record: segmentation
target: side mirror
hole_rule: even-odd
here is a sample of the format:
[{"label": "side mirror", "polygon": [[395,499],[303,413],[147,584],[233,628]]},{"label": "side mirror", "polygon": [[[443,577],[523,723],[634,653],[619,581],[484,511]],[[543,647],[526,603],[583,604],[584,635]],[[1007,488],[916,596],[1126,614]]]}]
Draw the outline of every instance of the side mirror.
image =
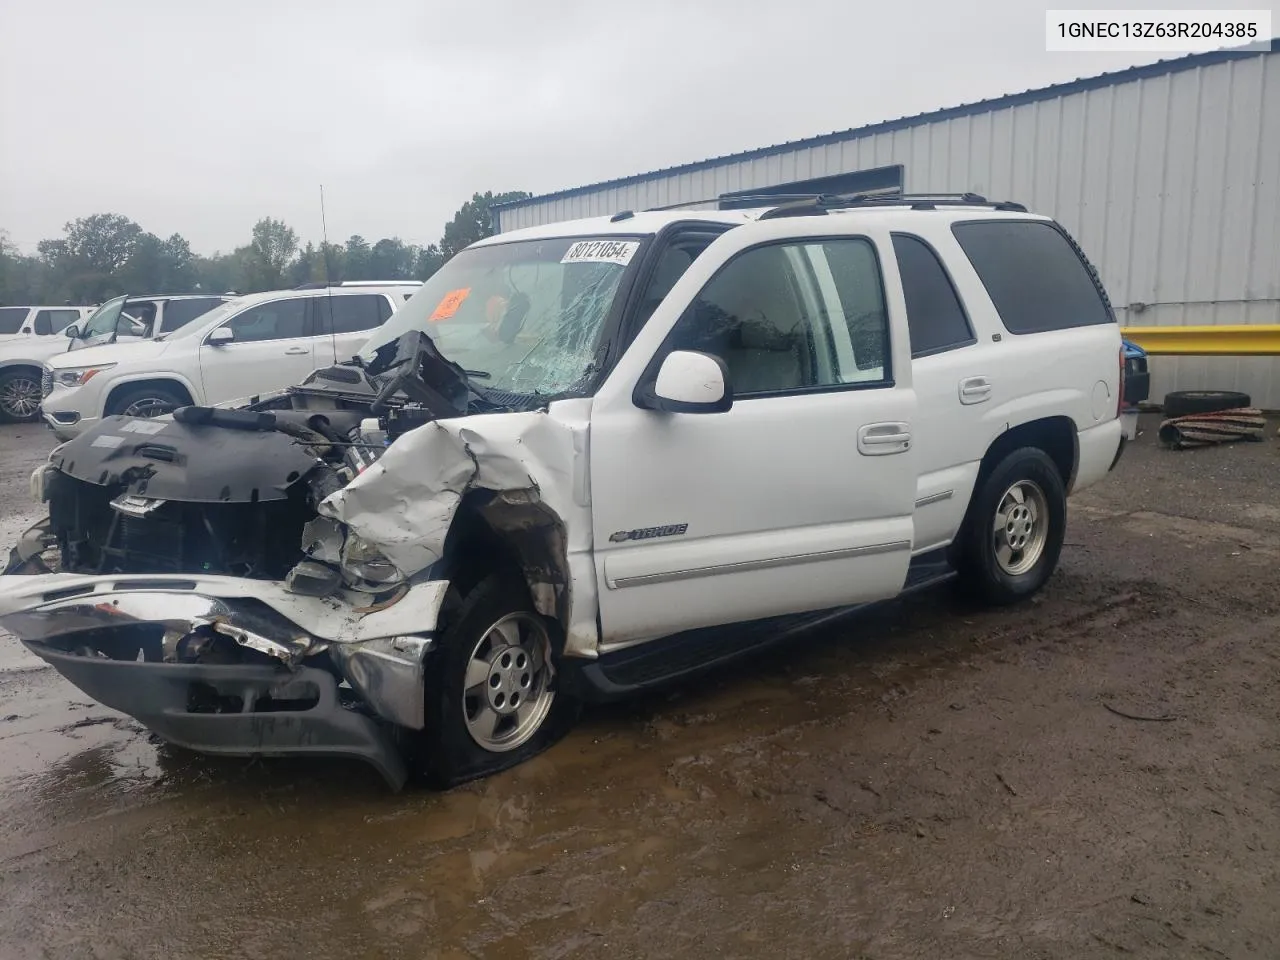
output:
[{"label": "side mirror", "polygon": [[727,371],[723,361],[711,355],[693,351],[676,350],[664,358],[652,385],[644,384],[636,392],[635,401],[644,408],[677,413],[715,413],[729,410],[733,402],[732,392],[728,384]]},{"label": "side mirror", "polygon": [[70,339],[75,339],[79,337],[80,333],[78,325],[73,323],[64,328],[64,334]]},{"label": "side mirror", "polygon": [[233,342],[235,338],[233,329],[229,327],[220,327],[211,332],[206,339],[206,344],[213,346],[224,346]]}]

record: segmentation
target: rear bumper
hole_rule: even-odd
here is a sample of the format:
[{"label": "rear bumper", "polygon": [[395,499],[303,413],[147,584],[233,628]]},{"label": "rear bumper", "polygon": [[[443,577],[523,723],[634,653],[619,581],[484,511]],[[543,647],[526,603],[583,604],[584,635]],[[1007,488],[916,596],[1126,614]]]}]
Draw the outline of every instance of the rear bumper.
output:
[{"label": "rear bumper", "polygon": [[96,701],[133,717],[165,741],[203,753],[239,756],[279,756],[292,755],[357,758],[373,765],[393,789],[400,789],[407,777],[404,761],[387,728],[340,703],[336,679],[327,671],[306,667],[293,669],[259,665],[221,665],[126,661],[68,653],[41,642],[23,641],[23,645]]}]

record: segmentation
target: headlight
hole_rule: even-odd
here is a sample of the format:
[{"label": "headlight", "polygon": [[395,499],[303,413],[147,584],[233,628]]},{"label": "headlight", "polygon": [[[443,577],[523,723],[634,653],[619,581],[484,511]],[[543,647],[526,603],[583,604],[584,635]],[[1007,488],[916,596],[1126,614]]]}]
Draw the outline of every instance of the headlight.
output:
[{"label": "headlight", "polygon": [[115,366],[115,362],[90,366],[58,369],[53,370],[54,382],[60,385],[70,387],[82,386],[97,374]]},{"label": "headlight", "polygon": [[352,533],[348,532],[342,551],[341,569],[345,577],[352,586],[356,586],[359,582],[375,587],[393,587],[404,580],[404,576],[394,564],[384,556],[376,546]]}]

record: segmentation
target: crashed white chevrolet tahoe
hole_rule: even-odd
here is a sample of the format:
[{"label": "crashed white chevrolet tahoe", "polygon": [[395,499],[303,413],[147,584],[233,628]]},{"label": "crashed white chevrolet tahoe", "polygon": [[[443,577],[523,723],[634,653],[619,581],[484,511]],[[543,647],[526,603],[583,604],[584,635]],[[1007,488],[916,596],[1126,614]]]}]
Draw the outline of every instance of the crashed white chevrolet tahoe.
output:
[{"label": "crashed white chevrolet tahoe", "polygon": [[532,756],[567,731],[580,701],[612,698],[700,671],[865,606],[957,574],[975,595],[1001,604],[1034,594],[1057,566],[1069,495],[1103,478],[1120,456],[1121,335],[1094,270],[1060,226],[1017,205],[964,196],[819,198],[752,210],[626,213],[508,233],[477,243],[451,260],[348,362],[314,372],[301,385],[226,407],[185,406],[164,419],[111,416],[55,450],[31,483],[50,516],[20,541],[0,582],[0,624],[94,699],[133,716],[167,741],[209,753],[345,755],[367,759],[396,787],[413,771],[443,785],[489,774]]}]

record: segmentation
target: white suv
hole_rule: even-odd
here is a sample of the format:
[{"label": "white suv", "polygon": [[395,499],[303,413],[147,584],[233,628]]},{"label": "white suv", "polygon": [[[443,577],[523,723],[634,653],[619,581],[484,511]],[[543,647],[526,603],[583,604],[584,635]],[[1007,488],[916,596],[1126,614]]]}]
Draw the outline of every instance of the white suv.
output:
[{"label": "white suv", "polygon": [[119,342],[50,358],[44,369],[42,413],[58,439],[69,439],[109,415],[159,416],[186,404],[214,404],[275,389],[297,382],[314,369],[348,359],[421,283],[392,281],[347,283],[251,294],[230,300],[173,333],[130,343]]},{"label": "white suv", "polygon": [[236,409],[184,408],[168,422],[117,416],[59,448],[32,481],[52,518],[23,537],[0,584],[0,624],[82,689],[171,741],[213,753],[347,755],[367,759],[398,785],[411,762],[439,784],[486,775],[536,754],[569,728],[581,700],[606,699],[684,677],[832,620],[835,615],[958,575],[974,596],[1000,605],[1028,598],[1053,574],[1063,544],[1067,497],[1104,478],[1121,453],[1122,335],[1094,270],[1058,224],[1013,205],[967,196],[803,201],[759,210],[639,213],[544,226],[487,239],[453,257],[369,342],[352,363],[314,372],[304,383]]},{"label": "white suv", "polygon": [[39,420],[42,367],[47,360],[59,354],[108,343],[131,342],[173,332],[229,298],[215,295],[164,295],[160,296],[121,296],[105,302],[96,308],[16,308],[30,313],[31,333],[0,338],[0,419],[19,422]]},{"label": "white suv", "polygon": [[96,309],[88,306],[0,306],[0,344],[27,337],[51,337],[59,335],[68,325],[82,321]]}]

